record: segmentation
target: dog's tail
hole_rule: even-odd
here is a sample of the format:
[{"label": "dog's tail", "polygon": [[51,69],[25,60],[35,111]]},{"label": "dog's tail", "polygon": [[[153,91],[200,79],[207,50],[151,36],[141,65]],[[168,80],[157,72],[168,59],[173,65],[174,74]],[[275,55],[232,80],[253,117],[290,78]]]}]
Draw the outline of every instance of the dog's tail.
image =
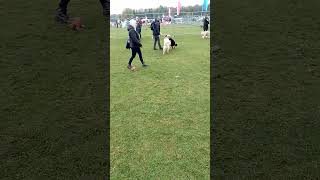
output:
[{"label": "dog's tail", "polygon": [[175,44],[175,46],[178,46],[178,44]]}]

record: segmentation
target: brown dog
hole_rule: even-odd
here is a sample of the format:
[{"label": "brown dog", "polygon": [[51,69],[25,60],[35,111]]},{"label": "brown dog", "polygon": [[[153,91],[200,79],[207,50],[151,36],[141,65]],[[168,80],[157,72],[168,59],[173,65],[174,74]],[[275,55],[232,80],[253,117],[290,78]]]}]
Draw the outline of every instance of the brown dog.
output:
[{"label": "brown dog", "polygon": [[84,28],[84,25],[81,24],[81,19],[78,17],[71,19],[69,23],[70,23],[70,26],[72,30],[77,31],[82,30],[80,29]]}]

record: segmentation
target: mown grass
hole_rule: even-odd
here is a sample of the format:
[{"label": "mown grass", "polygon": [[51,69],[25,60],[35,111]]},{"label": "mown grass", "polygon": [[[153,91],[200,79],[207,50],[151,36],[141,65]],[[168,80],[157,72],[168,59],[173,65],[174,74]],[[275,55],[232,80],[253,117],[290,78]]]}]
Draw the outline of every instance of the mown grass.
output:
[{"label": "mown grass", "polygon": [[262,1],[249,0],[245,1],[231,0],[227,1],[214,1],[214,15],[215,23],[212,29],[214,33],[213,43],[221,46],[221,51],[217,52],[213,61],[212,77],[213,99],[213,118],[212,150],[215,154],[212,159],[213,171],[213,179],[315,179],[319,177],[320,137],[320,114],[319,107],[320,97],[318,93],[320,89],[319,72],[319,40],[320,36],[318,32],[320,25],[317,9],[319,2],[314,0],[306,2],[289,0],[279,1],[274,0]]},{"label": "mown grass", "polygon": [[161,29],[161,33],[175,35],[175,39],[178,44],[177,48],[167,55],[162,55],[162,51],[153,49],[153,41],[151,37],[151,31],[148,27],[144,27],[142,32],[143,56],[149,67],[143,69],[137,56],[133,63],[139,70],[133,73],[126,68],[131,51],[124,48],[128,33],[126,29],[111,28],[110,38],[111,68],[111,124],[110,128],[111,140],[111,179],[209,179],[209,132],[210,128],[209,119],[210,100],[209,95],[210,59],[209,61],[210,41],[200,38],[200,27],[194,26],[166,26]]},{"label": "mown grass", "polygon": [[99,2],[94,3],[70,2],[69,11],[72,16],[80,16],[88,28],[84,32],[76,33],[65,26],[57,24],[52,20],[58,2],[32,1],[0,1],[1,26],[0,65],[0,100],[1,104],[0,113],[0,179],[79,179],[83,177],[87,179],[97,178],[101,179],[107,175],[107,130],[105,121],[106,103],[106,59],[107,25],[102,16]]}]

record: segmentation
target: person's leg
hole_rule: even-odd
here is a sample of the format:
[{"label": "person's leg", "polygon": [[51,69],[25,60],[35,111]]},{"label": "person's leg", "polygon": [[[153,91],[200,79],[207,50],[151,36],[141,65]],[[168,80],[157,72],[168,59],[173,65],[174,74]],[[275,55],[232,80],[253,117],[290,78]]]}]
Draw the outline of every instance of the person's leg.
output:
[{"label": "person's leg", "polygon": [[111,2],[107,0],[100,0],[100,2],[102,6],[106,6],[107,4],[107,3]]},{"label": "person's leg", "polygon": [[141,63],[144,64],[144,63],[141,50],[140,48],[137,48],[137,52]]},{"label": "person's leg", "polygon": [[147,66],[143,60],[142,53],[140,47],[139,49],[138,47],[137,52],[139,56],[140,61],[143,67],[147,67],[148,65]]},{"label": "person's leg", "polygon": [[156,44],[157,40],[156,36],[153,36],[154,42],[154,50],[156,50]]},{"label": "person's leg", "polygon": [[65,15],[67,13],[67,9],[68,3],[71,1],[69,0],[60,0],[59,4],[59,8],[60,8],[64,11]]},{"label": "person's leg", "polygon": [[132,55],[129,60],[128,64],[128,68],[131,68],[131,64],[136,55],[137,51],[136,48],[131,48],[132,52]]},{"label": "person's leg", "polygon": [[103,12],[103,16],[108,17],[109,15],[109,11],[108,6],[110,2],[110,0],[100,0],[101,6],[102,4]]},{"label": "person's leg", "polygon": [[140,40],[141,38],[141,31],[137,31],[139,35]]},{"label": "person's leg", "polygon": [[160,41],[160,37],[158,35],[157,38],[159,49],[163,49],[161,46]]},{"label": "person's leg", "polygon": [[58,7],[56,11],[56,19],[58,22],[67,23],[67,22],[69,18],[67,14],[67,9],[68,3],[71,1],[69,0],[60,0]]}]

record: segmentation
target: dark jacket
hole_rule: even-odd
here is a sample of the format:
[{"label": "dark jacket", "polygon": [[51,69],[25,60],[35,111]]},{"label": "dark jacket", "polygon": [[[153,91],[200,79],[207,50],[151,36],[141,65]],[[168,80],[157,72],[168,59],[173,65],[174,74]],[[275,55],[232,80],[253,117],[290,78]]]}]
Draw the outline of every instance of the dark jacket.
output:
[{"label": "dark jacket", "polygon": [[129,34],[130,48],[133,48],[142,47],[142,43],[141,45],[140,40],[139,34],[135,31],[133,26],[129,25],[128,28]]},{"label": "dark jacket", "polygon": [[159,36],[160,34],[160,23],[158,20],[156,21],[152,24],[152,29],[154,37],[155,36]]},{"label": "dark jacket", "polygon": [[209,22],[206,17],[204,20],[204,27],[208,27]]},{"label": "dark jacket", "polygon": [[140,22],[137,23],[136,31],[139,33],[141,33],[142,25],[142,23]]}]

